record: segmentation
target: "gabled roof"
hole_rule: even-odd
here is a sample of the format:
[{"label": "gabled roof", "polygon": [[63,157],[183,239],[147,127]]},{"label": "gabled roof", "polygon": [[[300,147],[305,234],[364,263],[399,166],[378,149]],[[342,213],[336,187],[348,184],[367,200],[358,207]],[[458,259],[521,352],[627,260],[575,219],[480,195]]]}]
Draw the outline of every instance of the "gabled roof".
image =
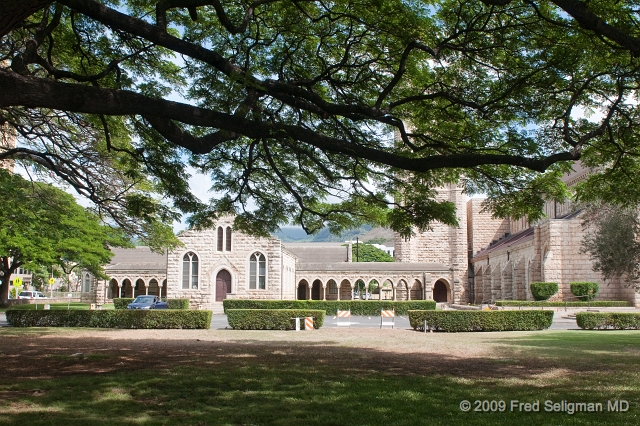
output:
[{"label": "gabled roof", "polygon": [[152,252],[150,248],[145,246],[141,246],[133,248],[110,248],[114,255],[109,264],[105,267],[105,271],[123,271],[146,270],[154,270],[166,272],[167,264],[167,259],[165,254]]},{"label": "gabled roof", "polygon": [[312,263],[330,263],[347,262],[348,246],[344,243],[327,242],[323,243],[313,242],[315,243],[283,243],[283,246],[296,257],[299,264]]},{"label": "gabled roof", "polygon": [[510,236],[491,244],[487,247],[481,250],[472,257],[477,257],[487,255],[495,251],[504,249],[512,246],[517,245],[530,240],[534,238],[534,228],[530,226],[530,228]]}]

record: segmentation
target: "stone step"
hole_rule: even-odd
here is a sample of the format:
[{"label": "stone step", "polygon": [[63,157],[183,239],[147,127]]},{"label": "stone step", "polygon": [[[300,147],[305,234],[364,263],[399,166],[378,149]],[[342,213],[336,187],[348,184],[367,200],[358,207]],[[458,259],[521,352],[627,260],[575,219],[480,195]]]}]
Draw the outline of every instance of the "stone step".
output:
[{"label": "stone step", "polygon": [[223,302],[214,302],[210,307],[214,315],[224,314]]}]

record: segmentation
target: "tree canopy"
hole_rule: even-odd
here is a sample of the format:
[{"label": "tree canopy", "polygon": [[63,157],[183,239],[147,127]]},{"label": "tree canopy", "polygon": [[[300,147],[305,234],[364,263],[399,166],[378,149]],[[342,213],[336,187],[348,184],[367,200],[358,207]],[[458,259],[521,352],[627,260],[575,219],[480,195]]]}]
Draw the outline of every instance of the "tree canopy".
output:
[{"label": "tree canopy", "polygon": [[[217,213],[237,213],[236,227],[262,234],[292,220],[310,231],[328,224],[334,231],[366,222],[389,226],[405,234],[428,227],[433,220],[456,224],[452,203],[436,200],[434,188],[461,180],[468,193],[486,193],[496,215],[539,218],[544,197],[562,199],[568,194],[559,178],[576,159],[601,171],[578,189],[578,198],[589,199],[606,193],[620,203],[637,203],[640,198],[637,172],[639,153],[637,88],[640,75],[640,32],[637,1],[517,0],[336,0],[332,1],[292,0],[4,0],[0,20],[0,121],[18,136],[18,146],[0,151],[0,159],[16,159],[63,180],[96,203],[96,210],[125,225],[134,217],[150,228],[181,213],[189,214],[192,225],[206,226]],[[210,176],[215,197],[209,204],[195,198],[186,182],[192,169]],[[150,229],[129,228],[130,232],[145,235]]]},{"label": "tree canopy", "polygon": [[11,275],[20,267],[37,271],[41,267],[61,266],[64,270],[76,267],[87,269],[97,276],[104,276],[103,267],[114,256],[108,246],[129,246],[129,241],[122,231],[102,224],[99,218],[79,205],[71,195],[51,185],[27,180],[18,175],[8,173],[5,169],[0,169],[0,194],[2,194],[2,207],[0,211],[0,266],[2,285],[0,289],[0,300],[7,300]]}]

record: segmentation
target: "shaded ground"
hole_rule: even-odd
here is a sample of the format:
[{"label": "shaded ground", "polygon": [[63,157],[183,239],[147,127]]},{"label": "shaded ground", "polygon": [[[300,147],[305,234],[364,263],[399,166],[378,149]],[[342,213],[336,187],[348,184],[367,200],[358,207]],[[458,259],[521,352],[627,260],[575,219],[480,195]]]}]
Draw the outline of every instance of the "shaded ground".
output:
[{"label": "shaded ground", "polygon": [[[324,329],[308,332],[246,331],[220,330],[43,330],[27,333],[17,329],[13,334],[6,328],[0,344],[0,355],[3,360],[3,368],[12,372],[13,379],[52,378],[70,374],[87,373],[101,374],[118,371],[167,368],[182,364],[224,364],[228,367],[241,366],[249,363],[267,366],[279,366],[295,356],[296,362],[308,365],[339,365],[343,370],[409,375],[425,375],[443,373],[470,378],[505,377],[526,378],[542,374],[558,366],[580,373],[595,371],[603,372],[599,363],[595,363],[591,353],[594,348],[585,348],[584,356],[576,355],[569,366],[561,355],[555,360],[536,354],[527,343],[527,338],[532,337],[538,346],[545,341],[545,335],[552,341],[559,338],[552,332],[462,333],[457,334],[421,333],[408,330],[368,330]],[[632,358],[640,355],[640,348],[631,341],[627,353]],[[607,365],[606,371],[616,366]]]},{"label": "shaded ground", "polygon": [[[405,329],[322,329],[314,331],[151,330],[22,329],[2,328],[0,332],[0,357],[5,374],[0,377],[0,425],[47,424],[181,424],[216,425],[272,424],[276,425],[377,424],[411,425],[422,424],[427,416],[430,424],[511,424],[520,420],[532,424],[640,424],[640,332],[551,331],[487,333],[421,333]],[[579,401],[600,402],[617,398],[627,399],[632,406],[628,413],[526,413],[503,412],[477,413],[460,411],[461,400]]]}]

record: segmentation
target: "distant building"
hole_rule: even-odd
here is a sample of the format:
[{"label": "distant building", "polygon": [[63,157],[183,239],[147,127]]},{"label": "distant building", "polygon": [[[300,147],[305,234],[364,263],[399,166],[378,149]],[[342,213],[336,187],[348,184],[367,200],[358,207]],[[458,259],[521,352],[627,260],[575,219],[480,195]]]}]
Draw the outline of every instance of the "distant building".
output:
[{"label": "distant building", "polygon": [[[350,245],[339,243],[282,243],[277,237],[259,238],[233,231],[233,217],[220,218],[213,229],[202,231],[187,231],[178,236],[185,246],[165,255],[151,252],[148,248],[114,249],[115,256],[106,269],[109,280],[96,280],[84,273],[83,300],[101,303],[116,297],[133,297],[140,294],[152,294],[175,298],[188,298],[195,308],[213,308],[224,299],[290,299],[347,300],[352,298],[358,282],[377,286],[373,298],[403,300],[427,299],[449,303],[490,303],[504,299],[531,300],[530,283],[536,281],[553,281],[559,283],[558,299],[571,298],[569,283],[573,281],[595,281],[601,284],[600,299],[625,300],[640,306],[640,301],[634,289],[619,282],[604,283],[600,274],[593,272],[590,258],[579,250],[583,234],[579,213],[571,211],[570,205],[550,202],[545,206],[546,219],[532,225],[523,220],[493,219],[490,214],[482,211],[482,199],[467,199],[458,185],[450,184],[438,190],[438,198],[455,203],[460,226],[456,228],[435,223],[432,230],[409,238],[395,235],[394,248],[395,262],[365,263],[352,262]],[[590,172],[578,166],[575,172],[565,177],[566,184],[573,185]]]}]

